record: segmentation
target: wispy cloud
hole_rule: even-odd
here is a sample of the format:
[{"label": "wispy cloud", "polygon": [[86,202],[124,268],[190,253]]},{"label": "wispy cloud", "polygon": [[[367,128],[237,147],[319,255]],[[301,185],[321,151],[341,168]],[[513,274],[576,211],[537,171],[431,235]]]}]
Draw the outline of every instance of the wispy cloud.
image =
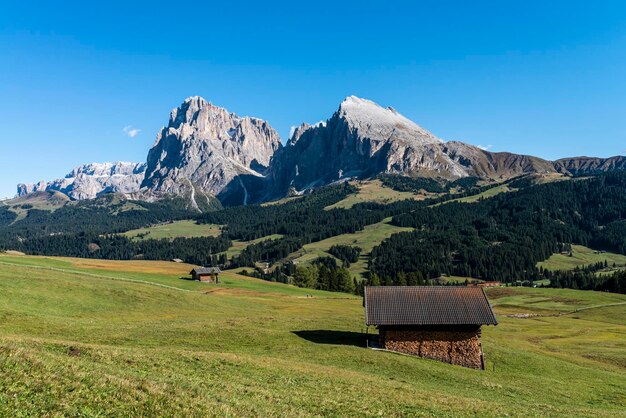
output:
[{"label": "wispy cloud", "polygon": [[131,125],[127,125],[129,126],[125,126],[122,130],[128,137],[133,138],[137,136],[141,131],[140,129],[136,128],[135,128]]},{"label": "wispy cloud", "polygon": [[491,150],[490,149],[494,146],[492,145],[479,145],[481,144],[477,145],[477,147],[485,151]]}]

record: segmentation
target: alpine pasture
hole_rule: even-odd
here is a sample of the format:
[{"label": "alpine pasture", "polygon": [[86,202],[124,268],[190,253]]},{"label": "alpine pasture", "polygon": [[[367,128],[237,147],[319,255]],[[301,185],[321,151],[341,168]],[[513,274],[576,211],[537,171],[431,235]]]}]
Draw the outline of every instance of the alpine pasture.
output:
[{"label": "alpine pasture", "polygon": [[224,416],[583,416],[603,417],[624,416],[626,397],[626,295],[555,289],[501,288],[488,290],[500,325],[484,328],[482,342],[486,358],[486,371],[481,371],[365,348],[362,299],[347,294],[323,292],[253,279],[225,271],[219,285],[194,282],[184,279],[192,266],[173,263],[136,261],[111,261],[0,255],[0,416],[127,416],[131,415]]}]

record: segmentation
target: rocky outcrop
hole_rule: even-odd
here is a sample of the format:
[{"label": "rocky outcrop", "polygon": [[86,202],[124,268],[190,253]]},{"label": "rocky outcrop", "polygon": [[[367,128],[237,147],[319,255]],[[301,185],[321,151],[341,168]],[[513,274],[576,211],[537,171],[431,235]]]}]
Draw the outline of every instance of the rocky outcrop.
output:
[{"label": "rocky outcrop", "polygon": [[144,177],[146,165],[142,163],[118,162],[114,163],[94,163],[81,166],[75,168],[63,178],[47,182],[41,181],[35,184],[19,184],[17,190],[19,196],[40,191],[58,191],[75,200],[92,199],[107,193],[121,193],[126,195],[137,192]]},{"label": "rocky outcrop", "polygon": [[[202,192],[226,198],[236,194],[240,203],[250,203],[253,199],[249,196],[258,190],[273,155],[282,145],[278,134],[267,122],[260,119],[248,117],[240,117],[220,107],[215,106],[200,97],[190,97],[171,113],[168,126],[161,129],[157,136],[155,143],[148,155],[146,175],[142,185],[142,190],[149,195],[169,194],[182,195],[196,187]],[[248,186],[253,186],[255,190],[248,190]]]}]

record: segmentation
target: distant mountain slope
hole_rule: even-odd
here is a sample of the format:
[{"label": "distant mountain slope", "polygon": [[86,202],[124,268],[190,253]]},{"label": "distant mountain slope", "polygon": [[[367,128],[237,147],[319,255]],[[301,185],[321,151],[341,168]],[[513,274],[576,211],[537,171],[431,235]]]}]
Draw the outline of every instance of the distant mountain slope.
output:
[{"label": "distant mountain slope", "polygon": [[282,195],[293,189],[297,191],[312,188],[353,177],[370,178],[381,173],[392,173],[413,176],[453,179],[471,176],[487,180],[501,181],[528,174],[545,174],[558,173],[576,175],[592,172],[608,171],[626,168],[626,157],[614,157],[606,159],[585,157],[564,159],[553,162],[536,157],[505,152],[490,152],[469,144],[456,141],[445,142],[400,114],[392,107],[384,108],[371,101],[352,96],[345,99],[329,120],[312,125],[303,124],[295,130],[287,145],[276,153],[272,161],[270,172],[275,195]]},{"label": "distant mountain slope", "polygon": [[160,130],[144,164],[126,163],[91,164],[77,168],[63,179],[18,186],[18,194],[22,195],[36,191],[59,191],[76,200],[89,199],[111,192],[119,192],[134,199],[151,201],[178,195],[188,201],[190,207],[198,211],[210,210],[214,196],[227,205],[247,204],[269,200],[354,178],[367,179],[386,173],[451,180],[467,177],[477,177],[484,180],[501,181],[528,174],[553,174],[576,175],[626,169],[626,156],[606,158],[577,157],[561,159],[553,162],[536,157],[505,152],[490,152],[472,145],[456,141],[445,142],[390,107],[384,108],[371,101],[351,96],[345,99],[334,114],[327,120],[313,125],[301,124],[283,148],[277,132],[266,121],[251,117],[241,117],[196,96],[189,98],[171,112],[168,125]]},{"label": "distant mountain slope", "polygon": [[75,168],[63,178],[47,182],[43,181],[35,184],[18,184],[18,197],[34,192],[49,191],[56,191],[61,192],[75,200],[92,199],[106,193],[120,193],[127,194],[137,192],[144,177],[146,165],[142,163],[119,162],[113,163],[106,163],[87,164]]},{"label": "distant mountain slope", "polygon": [[554,162],[554,165],[557,171],[562,172],[566,172],[575,175],[595,173],[626,169],[626,157],[622,156],[616,156],[614,157],[606,158],[584,157],[566,158],[560,159]]},{"label": "distant mountain slope", "polygon": [[534,173],[539,173],[543,174],[556,172],[552,162],[540,158],[526,155],[516,154],[505,152],[490,152],[475,146],[456,141],[451,141],[443,144],[443,152],[453,160],[464,166],[466,175],[493,180],[506,180],[517,176]]},{"label": "distant mountain slope", "polygon": [[442,152],[443,141],[400,114],[392,108],[383,108],[370,101],[351,96],[345,99],[338,109],[328,121],[311,126],[305,124],[299,127],[294,133],[286,146],[278,152],[272,162],[271,175],[277,194],[284,193],[290,186],[300,190],[319,186],[350,177],[371,177],[383,172],[411,173],[422,172],[434,172],[445,178],[461,177],[467,175],[465,167]]}]

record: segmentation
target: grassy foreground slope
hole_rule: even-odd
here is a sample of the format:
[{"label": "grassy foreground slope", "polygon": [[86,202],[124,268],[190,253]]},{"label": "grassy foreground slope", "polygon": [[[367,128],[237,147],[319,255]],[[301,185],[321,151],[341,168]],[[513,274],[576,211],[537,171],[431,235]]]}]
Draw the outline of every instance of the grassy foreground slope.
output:
[{"label": "grassy foreground slope", "polygon": [[[626,404],[626,296],[582,291],[547,289],[494,289],[490,294],[501,324],[482,331],[488,370],[480,371],[364,348],[362,334],[363,310],[360,298],[291,287],[226,274],[220,287],[180,279],[189,266],[168,263],[130,262],[0,256],[0,416],[66,415],[126,416],[130,415],[223,416],[329,416],[623,416]],[[524,319],[503,315],[538,314]]]}]

